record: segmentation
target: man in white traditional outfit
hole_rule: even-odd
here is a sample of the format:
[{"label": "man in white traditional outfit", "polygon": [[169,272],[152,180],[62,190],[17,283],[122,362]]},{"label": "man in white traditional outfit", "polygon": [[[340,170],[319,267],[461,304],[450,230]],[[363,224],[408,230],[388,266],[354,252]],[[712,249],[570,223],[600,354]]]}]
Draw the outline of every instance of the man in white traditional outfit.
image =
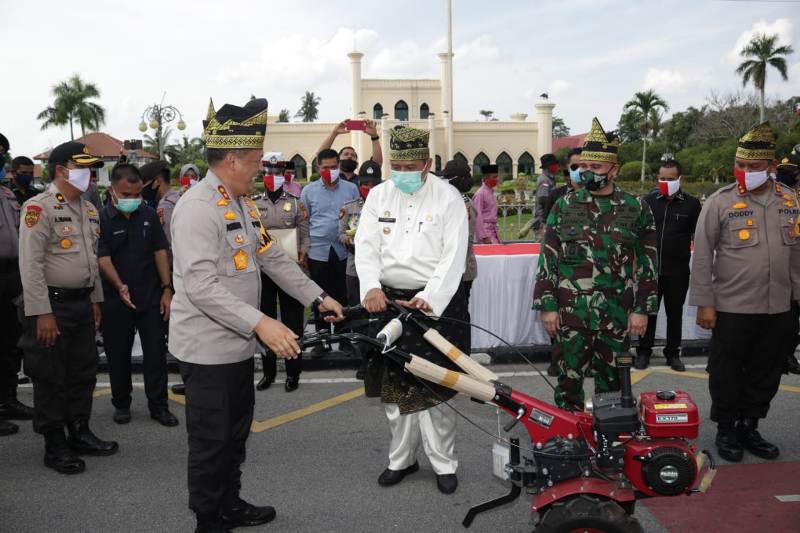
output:
[{"label": "man in white traditional outfit", "polygon": [[[431,162],[428,146],[429,132],[399,125],[391,131],[391,178],[372,189],[364,205],[355,239],[355,262],[360,284],[360,297],[367,310],[373,313],[384,311],[388,299],[439,317],[468,321],[467,291],[461,280],[465,267],[468,239],[468,220],[461,193],[442,179],[429,179]],[[450,494],[457,489],[455,446],[456,415],[448,406],[439,404],[453,396],[453,391],[417,379],[405,373],[399,365],[385,359],[380,388],[392,436],[389,453],[389,465],[377,482],[383,486],[394,485],[419,468],[415,455],[421,442],[437,477],[437,486],[442,493]],[[396,344],[399,348],[451,369],[457,369],[450,360],[436,351],[413,326],[408,326]],[[469,338],[469,325],[442,320],[435,329],[456,346],[464,346]]]}]

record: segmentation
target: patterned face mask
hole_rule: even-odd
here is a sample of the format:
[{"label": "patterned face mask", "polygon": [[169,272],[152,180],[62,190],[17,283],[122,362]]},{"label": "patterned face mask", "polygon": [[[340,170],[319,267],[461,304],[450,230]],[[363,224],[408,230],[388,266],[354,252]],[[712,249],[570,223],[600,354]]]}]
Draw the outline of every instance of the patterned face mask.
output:
[{"label": "patterned face mask", "polygon": [[581,181],[585,183],[586,190],[595,191],[600,190],[607,186],[609,182],[609,172],[602,174],[596,173],[590,170],[580,172]]}]

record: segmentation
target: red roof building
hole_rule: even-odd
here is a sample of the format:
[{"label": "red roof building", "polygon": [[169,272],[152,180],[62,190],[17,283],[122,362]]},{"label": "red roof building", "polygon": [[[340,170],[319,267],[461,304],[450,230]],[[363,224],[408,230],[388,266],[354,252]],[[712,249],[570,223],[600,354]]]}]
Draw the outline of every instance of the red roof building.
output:
[{"label": "red roof building", "polygon": [[571,136],[554,138],[552,144],[553,153],[556,153],[559,149],[566,148],[570,149],[582,147],[584,141],[588,133],[583,133],[581,134],[573,135]]},{"label": "red roof building", "polygon": [[[74,140],[80,142],[87,146],[91,154],[101,158],[107,162],[116,161],[121,155],[125,155],[130,160],[138,160],[144,163],[158,159],[158,156],[142,150],[129,150],[124,147],[124,142],[106,133],[100,132],[93,132]],[[35,160],[46,161],[50,153],[50,149],[34,156]]]}]

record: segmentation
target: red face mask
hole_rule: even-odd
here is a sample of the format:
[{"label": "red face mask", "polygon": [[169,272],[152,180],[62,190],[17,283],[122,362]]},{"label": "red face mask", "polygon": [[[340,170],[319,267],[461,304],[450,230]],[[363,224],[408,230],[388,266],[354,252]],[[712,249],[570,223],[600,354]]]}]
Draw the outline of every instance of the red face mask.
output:
[{"label": "red face mask", "polygon": [[362,197],[362,198],[366,199],[372,187],[368,187],[364,185],[360,185],[359,188],[360,193]]},{"label": "red face mask", "polygon": [[284,174],[285,180],[287,182],[291,182],[293,178],[294,173],[290,171],[286,171]]},{"label": "red face mask", "polygon": [[320,170],[320,176],[322,180],[326,185],[330,185],[338,180],[339,176],[339,170],[340,169],[336,168],[332,170]]},{"label": "red face mask", "polygon": [[552,174],[556,174],[558,172],[559,166],[558,164],[552,164],[547,167],[548,171]]},{"label": "red face mask", "polygon": [[273,192],[277,189],[283,186],[284,182],[284,176],[276,176],[267,174],[269,175],[265,175],[263,179],[265,187],[271,192]]},{"label": "red face mask", "polygon": [[498,179],[497,178],[494,178],[490,179],[486,179],[484,183],[490,188],[492,188],[492,189],[496,187],[498,183]]}]

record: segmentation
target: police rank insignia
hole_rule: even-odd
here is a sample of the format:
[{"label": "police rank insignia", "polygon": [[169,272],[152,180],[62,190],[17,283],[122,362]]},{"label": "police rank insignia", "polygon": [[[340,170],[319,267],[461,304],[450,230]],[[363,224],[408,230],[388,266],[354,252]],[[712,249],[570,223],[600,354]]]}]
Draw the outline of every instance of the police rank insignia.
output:
[{"label": "police rank insignia", "polygon": [[283,206],[283,210],[287,212],[291,211],[292,207],[290,202],[286,202]]},{"label": "police rank insignia", "polygon": [[750,237],[750,232],[746,229],[742,229],[738,232],[738,236],[740,240],[748,240]]},{"label": "police rank insignia", "polygon": [[228,210],[223,215],[226,220],[234,220],[236,219],[236,215],[233,211],[229,210]]},{"label": "police rank insignia", "polygon": [[251,209],[249,212],[250,216],[254,219],[260,219],[258,211],[254,209]]},{"label": "police rank insignia", "polygon": [[64,203],[65,203],[65,199],[63,195],[61,193],[57,193],[56,196],[56,198],[59,202]]},{"label": "police rank insignia", "polygon": [[218,188],[217,188],[223,199],[227,201],[230,201],[230,197],[227,192],[224,186],[219,184]]},{"label": "police rank insignia", "polygon": [[738,202],[732,205],[732,207],[735,209],[744,209],[748,207],[748,206],[746,203],[742,202]]},{"label": "police rank insignia", "polygon": [[36,205],[28,205],[24,219],[27,227],[31,228],[38,223],[40,216],[42,208]]},{"label": "police rank insignia", "polygon": [[164,221],[164,210],[163,208],[159,208],[157,209],[157,213],[159,220],[160,223],[163,227]]},{"label": "police rank insignia", "polygon": [[229,201],[224,198],[220,198],[217,202],[216,205],[222,207],[229,205]]},{"label": "police rank insignia", "polygon": [[95,209],[92,208],[88,210],[88,216],[92,216],[96,217],[98,213],[97,212]]},{"label": "police rank insignia", "polygon": [[233,260],[235,268],[238,271],[245,270],[248,265],[248,256],[247,252],[243,250],[238,250],[233,256]]},{"label": "police rank insignia", "polygon": [[71,240],[67,238],[66,238],[59,240],[59,244],[60,248],[64,249],[68,249],[72,247],[72,243],[73,244]]},{"label": "police rank insignia", "polygon": [[752,219],[747,219],[746,224],[748,226],[753,226],[754,223]]}]

